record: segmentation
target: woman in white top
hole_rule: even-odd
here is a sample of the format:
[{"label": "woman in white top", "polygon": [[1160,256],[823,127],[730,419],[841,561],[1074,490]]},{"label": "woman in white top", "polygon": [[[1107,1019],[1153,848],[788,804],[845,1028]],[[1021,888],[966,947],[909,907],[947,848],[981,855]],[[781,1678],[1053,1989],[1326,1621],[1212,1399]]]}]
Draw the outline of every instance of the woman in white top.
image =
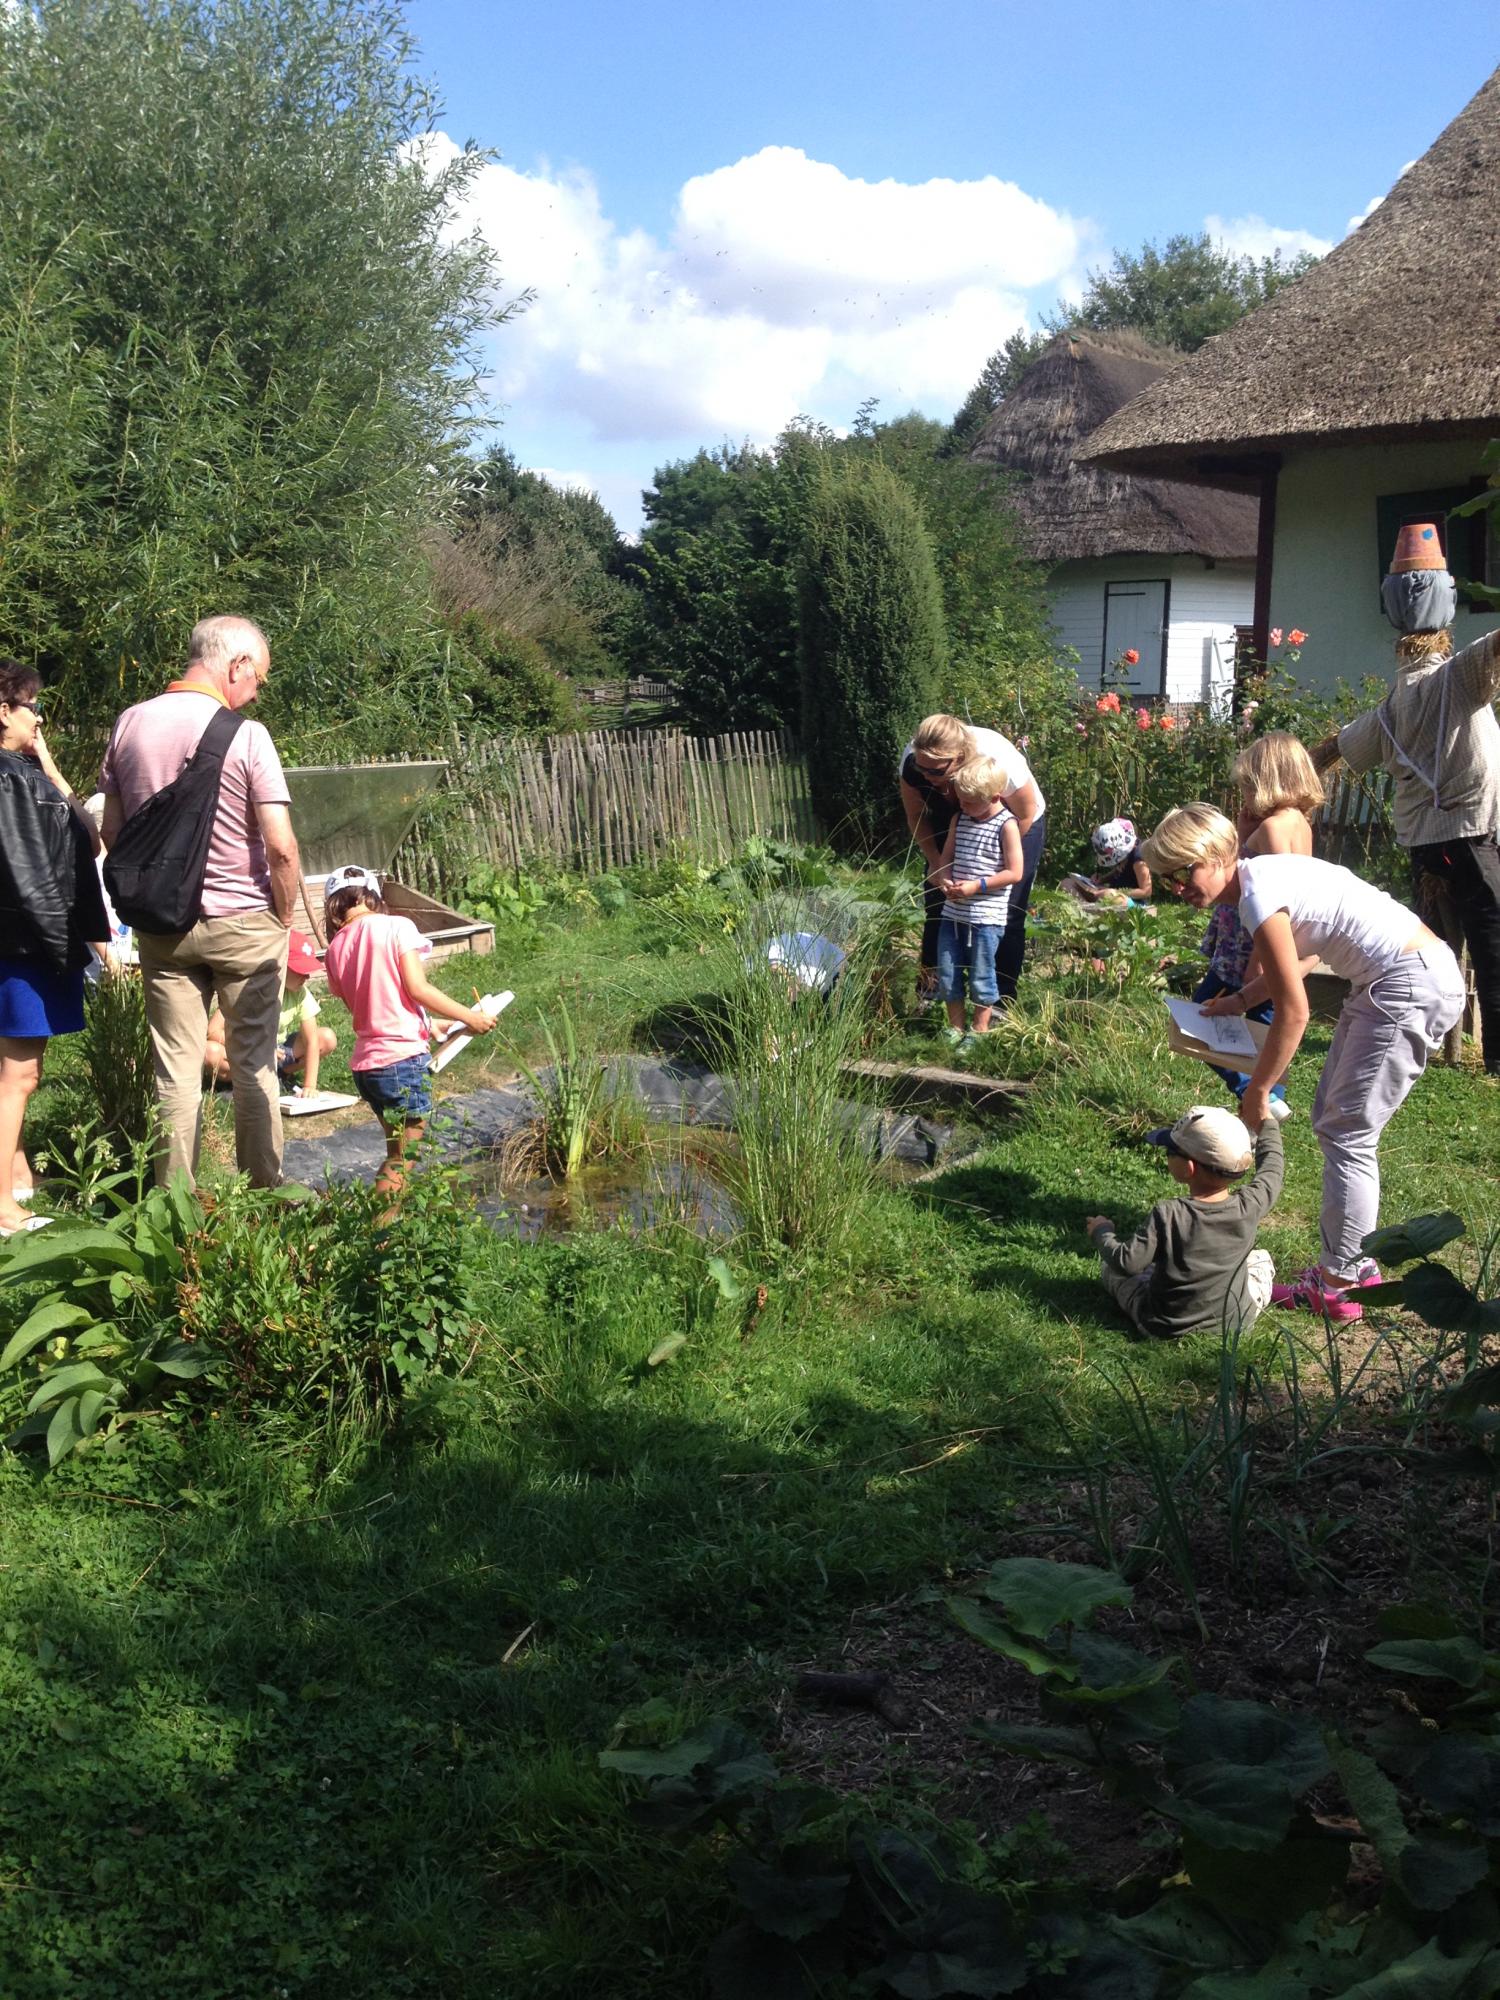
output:
[{"label": "woman in white top", "polygon": [[1345,868],[1292,852],[1240,858],[1235,826],[1211,805],[1196,803],[1169,813],[1142,850],[1155,878],[1197,908],[1233,903],[1255,943],[1246,984],[1205,1004],[1206,1013],[1243,1013],[1270,998],[1275,1008],[1266,1039],[1242,1098],[1242,1117],[1253,1132],[1268,1115],[1270,1088],[1286,1073],[1310,1018],[1303,977],[1320,959],[1350,984],[1317,1089],[1312,1122],[1325,1161],[1320,1223],[1323,1261],[1272,1292],[1274,1303],[1303,1307],[1343,1321],[1361,1317],[1348,1289],[1379,1280],[1379,1271],[1363,1251],[1363,1240],[1378,1224],[1379,1190],[1377,1147],[1381,1132],[1464,1009],[1464,984],[1452,951],[1405,906]]},{"label": "woman in white top", "polygon": [[937,996],[938,935],[944,896],[941,884],[943,850],[950,827],[959,810],[951,782],[959,766],[980,755],[995,760],[1009,775],[1004,807],[1015,819],[1022,838],[1023,874],[1011,892],[1007,920],[995,959],[998,1007],[1003,1010],[1016,990],[1025,954],[1025,924],[1032,884],[1046,843],[1046,803],[1025,756],[1012,741],[993,729],[971,725],[952,715],[938,713],[925,718],[902,753],[899,771],[901,801],[911,835],[927,862],[919,989],[924,997]]}]

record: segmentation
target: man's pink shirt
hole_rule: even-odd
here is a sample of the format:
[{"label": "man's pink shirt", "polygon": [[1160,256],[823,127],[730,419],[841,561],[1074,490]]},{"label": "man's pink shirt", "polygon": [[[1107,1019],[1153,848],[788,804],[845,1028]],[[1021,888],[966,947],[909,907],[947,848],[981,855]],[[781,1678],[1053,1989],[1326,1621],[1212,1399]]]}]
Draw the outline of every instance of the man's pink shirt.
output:
[{"label": "man's pink shirt", "polygon": [[[246,720],[235,735],[224,762],[221,788],[208,852],[201,909],[203,918],[234,916],[273,907],[269,864],[254,809],[261,804],[290,804],[290,792],[273,741],[263,724]],[[118,795],[126,818],[178,777],[222,703],[211,694],[186,691],[165,693],[127,709],[118,718],[99,775],[99,790]]]},{"label": "man's pink shirt", "polygon": [[428,1033],[426,1016],[410,999],[401,976],[401,956],[409,950],[428,956],[432,946],[409,918],[373,912],[349,922],[329,939],[325,962],[330,990],[351,1011],[357,1036],[350,1069],[357,1071],[378,1069],[427,1052]]}]

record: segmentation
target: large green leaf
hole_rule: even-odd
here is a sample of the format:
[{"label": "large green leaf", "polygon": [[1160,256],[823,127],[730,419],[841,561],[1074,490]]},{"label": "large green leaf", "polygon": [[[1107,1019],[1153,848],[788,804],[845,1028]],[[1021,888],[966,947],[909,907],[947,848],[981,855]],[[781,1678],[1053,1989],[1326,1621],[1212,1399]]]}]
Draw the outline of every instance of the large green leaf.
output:
[{"label": "large green leaf", "polygon": [[1330,1772],[1328,1753],[1317,1725],[1306,1717],[1285,1715],[1264,1704],[1200,1693],[1183,1704],[1181,1726],[1165,1748],[1166,1759],[1172,1767],[1215,1767],[1274,1772],[1297,1796]]},{"label": "large green leaf", "polygon": [[75,1395],[83,1389],[107,1389],[110,1385],[110,1379],[91,1361],[81,1361],[64,1366],[49,1373],[40,1384],[27,1407],[27,1414],[32,1414],[61,1396]]},{"label": "large green leaf", "polygon": [[[1085,1705],[1118,1706],[1135,1701],[1157,1687],[1167,1676],[1172,1662],[1167,1659],[1154,1659],[1123,1643],[1097,1634],[1081,1633],[1076,1636],[1071,1657],[1080,1677],[1072,1685],[1049,1688],[1048,1699]],[[1168,1694],[1165,1716],[1169,1729],[1180,1714],[1174,1697]]]},{"label": "large green leaf", "polygon": [[1366,1254],[1380,1261],[1399,1264],[1422,1258],[1430,1258],[1436,1251],[1465,1234],[1466,1225],[1461,1217],[1451,1210],[1416,1216],[1400,1223],[1377,1229],[1363,1238],[1362,1247]]},{"label": "large green leaf", "polygon": [[1487,1878],[1490,1871],[1489,1851],[1484,1841],[1460,1836],[1426,1834],[1411,1843],[1401,1856],[1398,1882],[1412,1904],[1423,1911],[1442,1911],[1450,1908]]},{"label": "large green leaf", "polygon": [[113,1399],[107,1390],[87,1390],[78,1398],[78,1428],[83,1435],[91,1435],[97,1425],[100,1416]]},{"label": "large green leaf", "polygon": [[143,1264],[134,1249],[116,1231],[85,1223],[56,1222],[48,1229],[13,1237],[0,1248],[0,1283],[31,1281],[41,1272],[56,1266],[64,1267],[70,1277],[89,1267],[101,1271],[111,1269],[139,1272]]},{"label": "large green leaf", "polygon": [[[749,1735],[721,1719],[716,1718],[673,1743],[659,1748],[631,1748],[600,1751],[598,1761],[601,1767],[644,1780],[688,1776],[707,1766],[717,1768],[762,1756],[758,1744]],[[764,1758],[767,1770],[774,1776],[774,1765]]]},{"label": "large green leaf", "polygon": [[1419,1797],[1441,1815],[1464,1820],[1485,1837],[1500,1837],[1500,1748],[1476,1738],[1449,1732],[1440,1737],[1413,1773],[1411,1782]]},{"label": "large green leaf", "polygon": [[1440,1329],[1483,1337],[1500,1331],[1500,1300],[1481,1301],[1473,1291],[1443,1265],[1422,1262],[1405,1274],[1402,1281],[1405,1304],[1427,1323]]},{"label": "large green leaf", "polygon": [[150,1359],[162,1373],[176,1379],[195,1379],[207,1372],[213,1364],[212,1359],[198,1344],[179,1340],[174,1340],[151,1353]]},{"label": "large green leaf", "polygon": [[1088,1566],[1030,1558],[1013,1558],[994,1563],[983,1586],[985,1596],[1003,1603],[1010,1624],[1027,1637],[1044,1638],[1058,1626],[1084,1624],[1099,1608],[1130,1605],[1134,1593],[1118,1574]]},{"label": "large green leaf", "polygon": [[1467,1690],[1477,1687],[1484,1675],[1485,1654],[1474,1640],[1464,1637],[1427,1640],[1395,1640],[1383,1642],[1368,1650],[1364,1656],[1370,1664],[1386,1670],[1421,1677],[1451,1680]]},{"label": "large green leaf", "polygon": [[1066,1681],[1077,1680],[1078,1669],[1070,1660],[1033,1643],[997,1619],[983,1607],[966,1598],[948,1598],[946,1602],[947,1608],[961,1628],[993,1650],[1025,1667],[1035,1676],[1053,1676]]},{"label": "large green leaf", "polygon": [[1370,1756],[1345,1743],[1332,1731],[1325,1740],[1337,1774],[1362,1831],[1386,1870],[1394,1874],[1399,1868],[1402,1854],[1412,1840],[1395,1786]]},{"label": "large green leaf", "polygon": [[1114,1922],[1112,1929],[1175,1970],[1186,1968],[1201,1970],[1228,1970],[1243,1963],[1243,1947],[1239,1934],[1222,1920],[1208,1903],[1182,1889],[1171,1889],[1137,1916]]},{"label": "large green leaf", "polygon": [[1280,1925],[1313,1910],[1322,1909],[1345,1886],[1350,1864],[1350,1842],[1321,1833],[1304,1814],[1289,1835],[1273,1848],[1261,1852],[1207,1845],[1190,1832],[1184,1834],[1181,1862],[1194,1887],[1225,1917]]},{"label": "large green leaf", "polygon": [[50,1298],[33,1311],[17,1330],[0,1354],[0,1370],[8,1369],[30,1354],[37,1346],[59,1334],[91,1324],[95,1316],[85,1307]]},{"label": "large green leaf", "polygon": [[730,1856],[728,1875],[745,1909],[760,1929],[788,1940],[801,1939],[834,1922],[841,1914],[852,1875],[848,1867],[826,1849],[796,1848],[782,1849],[773,1865],[743,1847]]},{"label": "large green leaf", "polygon": [[1156,1808],[1209,1848],[1268,1851],[1281,1845],[1294,1816],[1295,1799],[1284,1778],[1273,1770],[1256,1770],[1238,1766],[1193,1766],[1176,1773],[1173,1789],[1157,1797]]},{"label": "large green leaf", "polygon": [[970,1725],[970,1734],[1014,1755],[1086,1767],[1097,1765],[1100,1760],[1093,1738],[1085,1728],[1031,1724],[1006,1724],[982,1720]]},{"label": "large green leaf", "polygon": [[1481,2000],[1497,1991],[1495,1979],[1500,1978],[1500,1954],[1483,1942],[1476,1943],[1456,1957],[1447,1956],[1434,1938],[1372,1976],[1342,1990],[1336,2000]]},{"label": "large green leaf", "polygon": [[1445,1413],[1455,1420],[1462,1421],[1473,1417],[1479,1409],[1500,1403],[1500,1363],[1472,1370],[1444,1399]]},{"label": "large green leaf", "polygon": [[49,1467],[55,1466],[77,1443],[81,1434],[78,1427],[77,1416],[78,1401],[75,1396],[63,1401],[54,1412],[48,1424],[46,1435]]}]

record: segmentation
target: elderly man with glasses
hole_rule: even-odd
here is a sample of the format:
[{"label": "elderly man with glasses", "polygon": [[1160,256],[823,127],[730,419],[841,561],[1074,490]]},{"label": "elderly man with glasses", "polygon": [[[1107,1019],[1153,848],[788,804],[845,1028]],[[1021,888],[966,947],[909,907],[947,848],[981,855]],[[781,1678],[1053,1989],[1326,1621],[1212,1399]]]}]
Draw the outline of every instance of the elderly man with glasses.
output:
[{"label": "elderly man with glasses", "polygon": [[1022,838],[1023,876],[1011,890],[1007,918],[994,963],[1001,1011],[1015,994],[1024,959],[1026,918],[1031,890],[1046,842],[1045,800],[1021,749],[997,730],[965,723],[955,716],[938,713],[925,718],[902,753],[899,770],[901,801],[911,835],[927,863],[918,997],[935,998],[937,991],[937,940],[945,894],[937,878],[948,829],[959,811],[952,780],[960,765],[981,754],[1005,769],[1010,784],[1003,801],[1015,818]]},{"label": "elderly man with glasses", "polygon": [[[156,1168],[163,1182],[179,1169],[196,1172],[201,1134],[203,1057],[215,994],[224,1019],[233,1090],[237,1165],[259,1186],[274,1186],[281,1178],[282,1138],[275,1056],[288,938],[301,873],[286,780],[270,733],[258,722],[247,722],[235,733],[224,759],[197,922],[183,933],[137,936],[164,1133]],[[186,669],[164,692],[124,711],[116,722],[98,781],[105,798],[103,840],[109,848],[124,823],[151,797],[178,779],[217,712],[242,709],[256,699],[272,668],[264,632],[247,618],[225,615],[202,619],[192,631]]]}]

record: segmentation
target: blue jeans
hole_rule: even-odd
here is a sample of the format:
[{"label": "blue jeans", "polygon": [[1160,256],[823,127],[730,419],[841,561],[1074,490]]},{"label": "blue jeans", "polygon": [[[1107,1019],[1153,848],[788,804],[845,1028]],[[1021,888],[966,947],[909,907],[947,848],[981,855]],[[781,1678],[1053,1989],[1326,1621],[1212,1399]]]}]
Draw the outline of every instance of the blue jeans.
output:
[{"label": "blue jeans", "polygon": [[962,1002],[966,996],[977,1006],[993,1006],[999,997],[995,958],[1006,929],[997,925],[969,925],[944,918],[940,923],[937,944],[937,963],[940,997],[946,1001]]},{"label": "blue jeans", "polygon": [[[1210,970],[1193,992],[1192,999],[1198,1004],[1224,993],[1239,990]],[[1249,1074],[1211,1066],[1216,1074],[1229,1088],[1237,1099],[1241,1099],[1250,1081]],[[1247,1011],[1246,1018],[1266,1024],[1272,1019],[1274,1010],[1271,1002],[1267,1001]],[[1284,1100],[1286,1095],[1285,1084],[1278,1082],[1270,1092],[1271,1097]]]},{"label": "blue jeans", "polygon": [[353,1071],[353,1077],[359,1094],[384,1124],[423,1122],[430,1116],[432,1109],[430,1057],[425,1052],[379,1068]]},{"label": "blue jeans", "polygon": [[[1016,993],[1026,951],[1026,920],[1031,892],[1046,843],[1046,814],[1041,815],[1022,838],[1023,878],[1011,888],[1007,919],[996,956],[996,974],[999,1001],[1008,1002]],[[928,883],[924,889],[924,918],[920,958],[922,968],[938,967],[938,934],[945,895],[942,889]],[[952,816],[934,829],[941,843]]]}]

